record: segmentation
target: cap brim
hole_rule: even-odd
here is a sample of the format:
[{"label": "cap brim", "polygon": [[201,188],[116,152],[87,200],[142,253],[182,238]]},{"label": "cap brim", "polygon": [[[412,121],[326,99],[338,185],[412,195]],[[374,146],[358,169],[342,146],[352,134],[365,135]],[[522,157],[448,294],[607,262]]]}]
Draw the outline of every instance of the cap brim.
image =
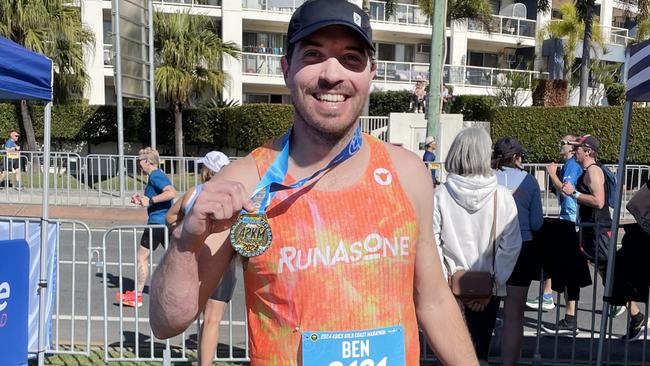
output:
[{"label": "cap brim", "polygon": [[309,26],[296,33],[287,43],[294,44],[311,34],[322,28],[333,25],[341,25],[346,26],[350,29],[354,31],[365,41],[367,46],[374,52],[375,50],[374,46],[371,41],[357,26],[345,21],[337,20],[329,20],[316,23]]}]

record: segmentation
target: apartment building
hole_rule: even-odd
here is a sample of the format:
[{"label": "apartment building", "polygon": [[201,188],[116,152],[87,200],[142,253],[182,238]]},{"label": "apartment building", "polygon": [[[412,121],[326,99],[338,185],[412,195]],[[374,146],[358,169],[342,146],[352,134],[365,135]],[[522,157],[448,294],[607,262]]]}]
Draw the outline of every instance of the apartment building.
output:
[{"label": "apartment building", "polygon": [[[552,12],[537,12],[535,0],[491,0],[494,11],[493,24],[489,29],[476,20],[448,22],[446,29],[447,49],[443,77],[445,83],[454,87],[454,94],[490,95],[506,73],[520,73],[529,78],[539,77],[539,71],[546,70],[547,59],[542,54],[543,41],[536,38],[539,28],[558,18],[560,5],[572,0],[552,0]],[[162,0],[154,2],[156,10],[166,12],[189,11],[193,14],[202,14],[215,18],[217,26],[216,30],[224,41],[231,41],[241,45],[243,51],[240,60],[227,57],[222,64],[229,78],[223,97],[249,103],[290,103],[290,98],[282,77],[280,61],[286,42],[286,31],[291,14],[305,0]],[[431,29],[429,21],[420,11],[416,0],[403,0],[389,19],[385,15],[385,2],[377,0],[369,0],[378,67],[373,90],[411,90],[418,79],[428,79]],[[95,48],[87,56],[87,65],[92,80],[87,96],[91,104],[115,104],[111,12],[111,0],[80,0],[83,22],[92,28],[96,36]],[[607,52],[596,57],[613,62],[623,62],[625,45],[634,31],[635,22],[629,17],[637,12],[635,3],[616,0],[596,0],[601,30],[607,44]],[[361,6],[363,0],[349,0]],[[576,57],[582,56],[580,46]]]}]

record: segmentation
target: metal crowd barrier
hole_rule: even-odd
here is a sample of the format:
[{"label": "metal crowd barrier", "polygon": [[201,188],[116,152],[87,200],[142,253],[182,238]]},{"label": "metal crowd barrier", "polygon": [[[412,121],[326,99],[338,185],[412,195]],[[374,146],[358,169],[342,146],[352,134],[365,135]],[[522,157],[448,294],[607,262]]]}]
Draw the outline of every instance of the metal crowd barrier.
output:
[{"label": "metal crowd barrier", "polygon": [[[534,177],[536,178],[540,186],[542,195],[543,211],[545,216],[555,216],[559,215],[559,204],[556,193],[553,193],[552,184],[546,170],[547,164],[524,164],[524,169]],[[623,195],[623,205],[621,205],[621,218],[626,219],[632,217],[625,208],[625,203],[629,201],[632,197],[645,183],[650,177],[650,166],[646,165],[626,165],[626,170]],[[615,174],[618,168],[617,165],[613,165],[607,164],[606,167]],[[558,164],[558,167],[562,167],[563,164]]]},{"label": "metal crowd barrier", "polygon": [[[200,319],[189,329],[178,336],[165,340],[156,339],[149,326],[148,311],[148,287],[143,292],[143,307],[126,307],[113,292],[121,294],[138,287],[137,264],[138,251],[141,236],[145,229],[161,229],[165,232],[164,240],[166,249],[169,237],[167,227],[163,225],[133,225],[129,226],[113,226],[105,232],[102,241],[103,250],[107,255],[103,264],[104,320],[104,337],[105,361],[162,361],[166,364],[173,362],[185,362],[195,360],[196,354],[187,351],[198,349],[200,329]],[[243,296],[235,296],[229,305],[220,328],[220,343],[215,360],[220,361],[248,361],[248,338],[245,314],[243,319],[237,320],[232,308],[245,309]],[[150,250],[148,268],[150,277],[165,250]],[[153,238],[153,230],[148,230],[150,243]]]},{"label": "metal crowd barrier", "polygon": [[[52,342],[51,347],[45,351],[52,354],[72,354],[89,355],[91,346],[91,321],[92,317],[91,308],[92,303],[91,274],[93,254],[97,249],[92,247],[92,236],[90,228],[83,222],[72,220],[63,220],[53,219],[48,222],[56,226],[56,244],[55,286],[56,290],[53,304],[52,325]],[[8,237],[3,239],[30,239],[30,228],[39,228],[31,231],[38,233],[36,238],[32,237],[32,240],[38,240],[40,247],[40,232],[41,218],[34,218],[0,217],[0,223],[7,223],[9,228]],[[16,224],[22,224],[22,230],[14,230]]]}]

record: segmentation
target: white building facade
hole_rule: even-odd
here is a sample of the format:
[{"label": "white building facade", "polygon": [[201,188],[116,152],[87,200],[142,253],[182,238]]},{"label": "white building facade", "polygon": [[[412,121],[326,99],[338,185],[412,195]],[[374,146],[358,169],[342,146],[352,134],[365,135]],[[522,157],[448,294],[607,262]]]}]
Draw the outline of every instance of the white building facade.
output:
[{"label": "white building facade", "polygon": [[[535,0],[492,0],[495,21],[490,31],[476,20],[453,22],[446,27],[447,49],[443,76],[445,84],[453,86],[455,95],[465,94],[492,95],[495,87],[506,73],[517,72],[529,78],[540,78],[540,71],[545,71],[547,59],[542,56],[542,40],[537,39],[537,32],[543,26],[559,16],[558,7],[572,0],[553,0],[551,12],[537,12]],[[286,32],[291,14],[305,0],[163,0],[153,2],[157,11],[170,12],[186,11],[213,17],[218,25],[216,30],[224,41],[231,41],[241,46],[243,55],[238,59],[226,56],[222,66],[229,77],[223,92],[224,99],[238,100],[244,103],[290,103],[289,93],[284,84],[280,63],[286,41]],[[393,16],[386,20],[383,1],[369,0],[378,69],[372,90],[412,90],[417,79],[428,79],[431,29],[428,19],[421,14],[415,0],[402,0]],[[95,32],[95,47],[86,54],[86,62],[91,81],[85,96],[91,104],[115,104],[111,11],[111,0],[80,0],[82,21]],[[608,52],[596,56],[610,62],[623,62],[624,48],[633,32],[634,22],[627,17],[636,12],[635,5],[617,0],[596,0],[600,24]],[[361,6],[363,0],[349,0]],[[582,53],[579,46],[577,57]]]}]

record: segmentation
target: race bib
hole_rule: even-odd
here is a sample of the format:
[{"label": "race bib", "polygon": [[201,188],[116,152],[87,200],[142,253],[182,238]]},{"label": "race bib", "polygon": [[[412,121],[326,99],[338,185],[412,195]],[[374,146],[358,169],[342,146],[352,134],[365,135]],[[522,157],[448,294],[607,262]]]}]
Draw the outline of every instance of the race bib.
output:
[{"label": "race bib", "polygon": [[402,326],[391,327],[368,330],[337,332],[323,332],[305,331],[302,336],[302,364],[320,366],[401,366],[405,365],[404,331]]}]

